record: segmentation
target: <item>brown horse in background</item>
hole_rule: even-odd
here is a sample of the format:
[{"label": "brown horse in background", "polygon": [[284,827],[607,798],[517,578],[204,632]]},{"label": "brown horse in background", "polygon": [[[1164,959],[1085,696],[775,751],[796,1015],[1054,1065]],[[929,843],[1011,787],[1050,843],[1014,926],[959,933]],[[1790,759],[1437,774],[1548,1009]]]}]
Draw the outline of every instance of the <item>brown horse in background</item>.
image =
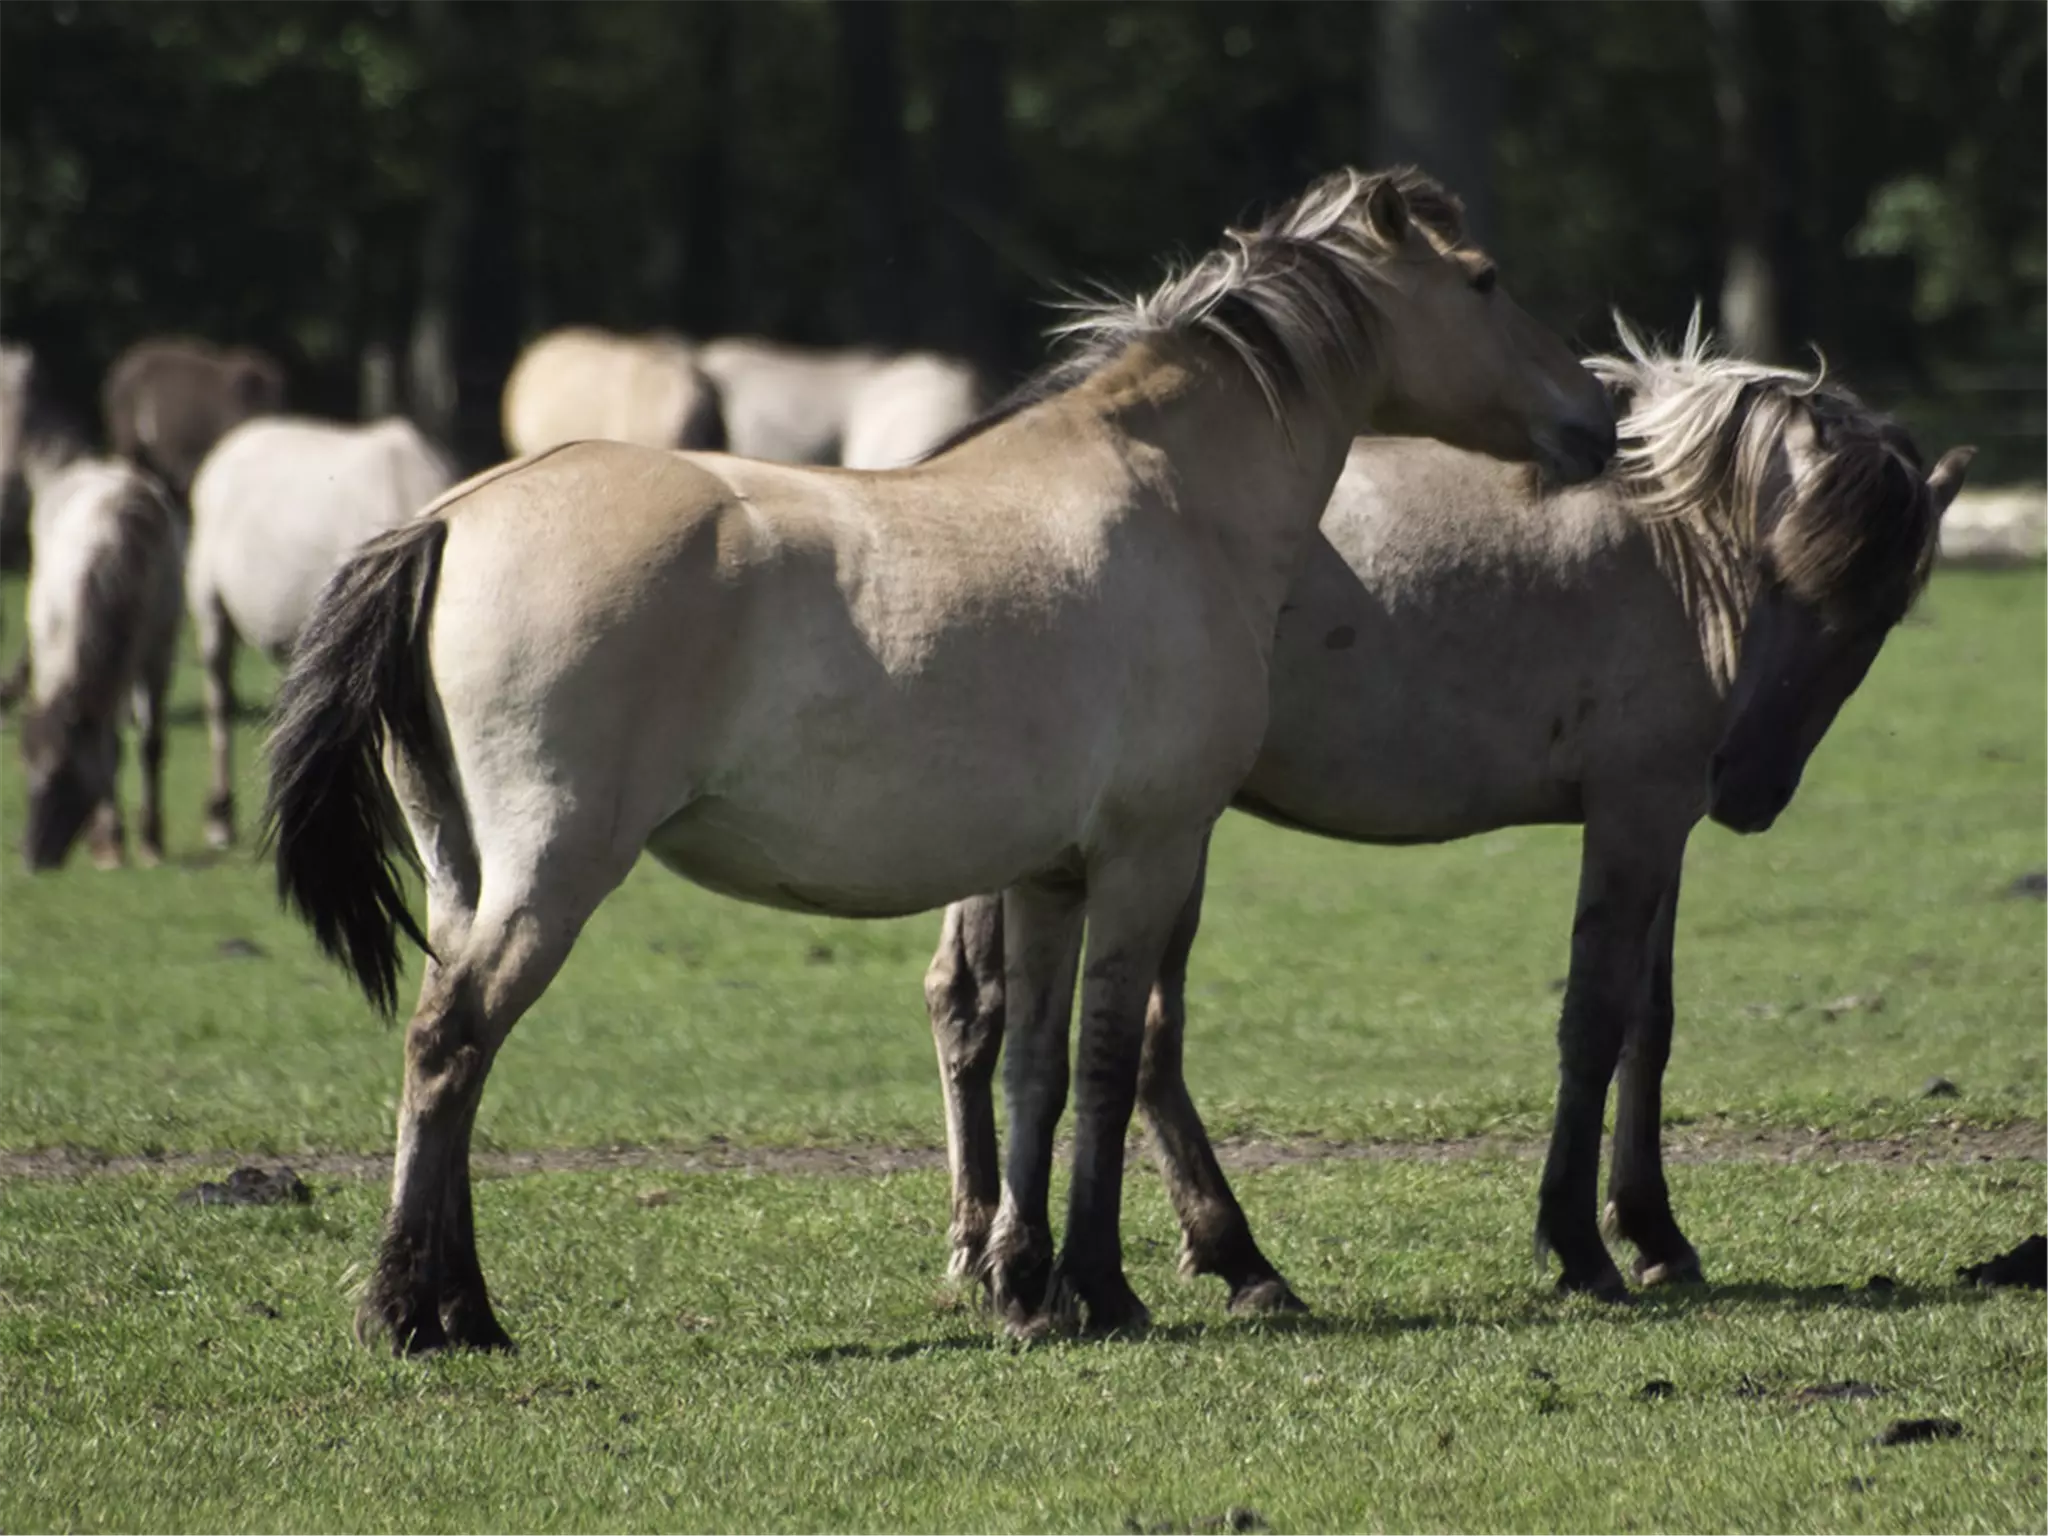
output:
[{"label": "brown horse in background", "polygon": [[183,507],[202,461],[228,429],[251,417],[276,413],[284,408],[284,372],[273,359],[250,348],[221,349],[191,338],[153,338],[130,347],[111,366],[103,384],[102,401],[108,441],[114,453],[158,475]]}]

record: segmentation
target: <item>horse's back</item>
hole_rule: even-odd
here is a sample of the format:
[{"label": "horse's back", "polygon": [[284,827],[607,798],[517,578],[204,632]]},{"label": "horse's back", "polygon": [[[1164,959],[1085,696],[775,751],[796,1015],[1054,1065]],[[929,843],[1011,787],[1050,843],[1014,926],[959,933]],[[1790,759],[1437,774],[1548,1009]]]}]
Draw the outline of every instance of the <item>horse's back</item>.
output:
[{"label": "horse's back", "polygon": [[362,426],[301,418],[267,417],[246,422],[228,432],[203,466],[193,488],[192,596],[195,602],[218,600],[249,642],[272,649],[290,645],[327,576],[360,542],[408,518],[434,499],[454,478],[445,460],[408,420],[392,418]]},{"label": "horse's back", "polygon": [[183,539],[179,520],[158,483],[119,459],[87,459],[65,468],[37,498],[34,510],[34,559],[30,574],[27,605],[34,695],[44,702],[73,681],[76,670],[95,649],[125,676],[145,652],[171,644],[181,606]]},{"label": "horse's back", "polygon": [[716,446],[723,438],[716,387],[697,366],[688,344],[680,338],[661,334],[633,337],[580,327],[551,332],[532,343],[516,362],[503,396],[502,424],[506,442],[515,454],[528,454],[583,438],[608,439],[659,448]]},{"label": "horse's back", "polygon": [[849,468],[887,469],[910,464],[977,417],[982,391],[973,369],[961,361],[928,353],[913,353],[894,359],[863,382],[848,411],[840,459]]}]

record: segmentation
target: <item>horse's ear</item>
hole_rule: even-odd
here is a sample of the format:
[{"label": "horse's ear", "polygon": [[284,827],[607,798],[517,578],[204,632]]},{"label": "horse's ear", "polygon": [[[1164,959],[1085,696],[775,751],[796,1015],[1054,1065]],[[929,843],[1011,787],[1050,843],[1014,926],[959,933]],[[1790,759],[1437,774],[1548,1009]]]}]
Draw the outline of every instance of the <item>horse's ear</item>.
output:
[{"label": "horse's ear", "polygon": [[1977,453],[1976,447],[1967,445],[1953,448],[1943,455],[1927,478],[1927,487],[1934,500],[1937,516],[1945,513],[1962,487],[1967,470]]},{"label": "horse's ear", "polygon": [[1398,246],[1404,242],[1409,227],[1410,217],[1405,197],[1392,180],[1384,178],[1377,182],[1367,197],[1365,211],[1369,224],[1376,234],[1390,246]]}]

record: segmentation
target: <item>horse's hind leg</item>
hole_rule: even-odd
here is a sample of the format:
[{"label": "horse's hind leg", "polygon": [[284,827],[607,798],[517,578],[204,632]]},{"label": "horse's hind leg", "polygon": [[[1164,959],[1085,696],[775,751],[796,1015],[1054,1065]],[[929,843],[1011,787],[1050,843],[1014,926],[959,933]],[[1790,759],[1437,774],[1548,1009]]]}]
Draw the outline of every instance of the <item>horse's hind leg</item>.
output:
[{"label": "horse's hind leg", "polygon": [[1256,1244],[1243,1211],[1230,1188],[1184,1081],[1185,973],[1199,923],[1205,879],[1205,864],[1170,936],[1148,1007],[1138,1089],[1140,1112],[1150,1132],[1182,1232],[1181,1271],[1185,1275],[1215,1274],[1229,1286],[1229,1310],[1242,1314],[1300,1312],[1308,1310]]},{"label": "horse's hind leg", "polygon": [[[358,1311],[357,1334],[365,1342],[388,1338],[396,1354],[423,1353],[448,1345],[487,1349],[508,1348],[511,1342],[494,1316],[476,1251],[468,1165],[470,1135],[489,1069],[512,1026],[552,980],[590,909],[565,908],[535,886],[515,887],[470,921],[458,947],[428,965],[418,1004],[408,1025],[391,1202],[376,1271]],[[437,921],[437,933],[457,925]]]},{"label": "horse's hind leg", "polygon": [[940,1068],[945,1110],[952,1195],[949,1273],[958,1279],[981,1275],[989,1231],[1001,1190],[992,1085],[1004,1033],[1003,899],[998,895],[972,898],[947,908],[938,949],[925,978],[925,992]]},{"label": "horse's hind leg", "polygon": [[101,870],[117,870],[126,860],[126,829],[120,803],[119,775],[121,755],[118,730],[114,737],[114,774],[109,783],[105,798],[94,808],[87,832],[88,856],[95,867]]},{"label": "horse's hind leg", "polygon": [[1698,1254],[1676,1223],[1661,1162],[1661,1081],[1668,1060],[1673,1026],[1673,949],[1679,881],[1674,877],[1660,905],[1649,936],[1650,989],[1646,1008],[1632,1020],[1622,1047],[1606,1223],[1614,1234],[1637,1248],[1634,1275],[1643,1284],[1698,1282],[1702,1277]]}]

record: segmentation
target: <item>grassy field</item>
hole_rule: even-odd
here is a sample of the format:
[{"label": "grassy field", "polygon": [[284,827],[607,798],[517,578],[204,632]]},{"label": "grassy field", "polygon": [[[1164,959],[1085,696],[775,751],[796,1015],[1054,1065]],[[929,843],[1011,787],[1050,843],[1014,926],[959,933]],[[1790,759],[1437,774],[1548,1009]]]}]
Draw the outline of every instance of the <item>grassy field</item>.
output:
[{"label": "grassy field", "polygon": [[[1297,1328],[1223,1322],[1217,1288],[1172,1278],[1173,1238],[1151,1172],[1133,1170],[1127,1260],[1160,1325],[1143,1341],[1012,1349],[936,1278],[944,1255],[942,1178],[590,1170],[487,1179],[478,1192],[482,1247],[520,1355],[403,1366],[352,1349],[345,1328],[383,1195],[374,1178],[322,1174],[310,1209],[195,1210],[174,1194],[247,1158],[383,1152],[391,1135],[399,1045],[275,906],[263,868],[199,851],[204,758],[191,668],[181,674],[165,868],[19,876],[20,772],[8,737],[0,761],[0,1457],[0,1528],[1192,1529],[1244,1508],[1275,1529],[2043,1529],[2044,1314],[2041,1299],[1960,1288],[1952,1272],[2044,1225],[2043,906],[2008,889],[2044,858],[2044,579],[2025,573],[1945,573],[1836,726],[1781,828],[1760,840],[1696,834],[1681,922],[1668,1113],[1704,1158],[1673,1170],[1675,1199],[1715,1284],[1617,1312],[1553,1298],[1529,1262],[1533,1139],[1547,1126],[1577,852],[1567,829],[1509,831],[1441,850],[1352,850],[1227,820],[1191,986],[1190,1082],[1219,1133],[1367,1141],[1487,1137],[1483,1156],[1305,1161],[1239,1179],[1260,1239],[1318,1310]],[[937,923],[834,924],[743,908],[644,869],[606,907],[494,1073],[477,1132],[483,1149],[787,1147],[933,1147],[941,1131],[918,981]],[[1888,1449],[1869,1444],[1889,1420],[1955,1417],[1961,1439]],[[64,1150],[181,1160],[143,1171],[50,1177]],[[260,802],[259,722],[241,731],[242,805]],[[1891,1143],[1886,1162],[1829,1150],[1852,1137]],[[1851,1380],[1875,1395],[1800,1395]],[[1960,1095],[1922,1098],[1937,1074]]]}]

